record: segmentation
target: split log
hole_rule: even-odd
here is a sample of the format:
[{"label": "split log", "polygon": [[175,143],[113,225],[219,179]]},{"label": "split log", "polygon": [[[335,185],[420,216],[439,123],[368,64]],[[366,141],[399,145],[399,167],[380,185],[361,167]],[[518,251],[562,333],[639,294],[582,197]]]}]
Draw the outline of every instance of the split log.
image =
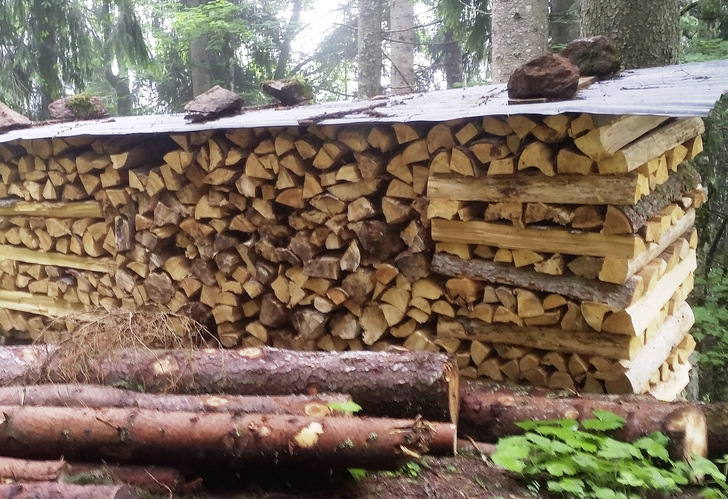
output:
[{"label": "split log", "polygon": [[318,463],[327,467],[387,467],[425,453],[451,455],[455,452],[456,426],[450,423],[430,423],[420,419],[409,420],[368,418],[317,418],[286,415],[275,415],[147,411],[139,409],[104,409],[0,406],[4,419],[0,434],[4,454],[13,457],[48,459],[64,456],[87,459],[113,459],[136,462],[195,462],[245,464],[266,462],[271,463]]},{"label": "split log", "polygon": [[57,498],[92,499],[134,499],[139,497],[132,487],[125,485],[83,485],[65,484],[53,482],[35,482],[31,483],[12,483],[0,484],[0,499],[19,499],[48,498],[53,497]]},{"label": "split log", "polygon": [[575,299],[606,304],[617,309],[624,309],[634,301],[635,293],[639,288],[639,282],[638,278],[632,278],[622,285],[598,281],[570,275],[549,275],[523,268],[517,268],[512,265],[477,259],[463,260],[455,256],[437,253],[433,256],[431,268],[436,273],[453,277],[464,276],[489,282],[555,293]]},{"label": "split log", "polygon": [[614,432],[614,437],[626,441],[634,441],[655,431],[661,431],[670,438],[669,451],[674,458],[688,459],[693,455],[707,456],[708,446],[708,428],[705,416],[699,405],[662,403],[649,398],[629,399],[605,396],[559,397],[549,396],[548,392],[534,390],[526,395],[507,389],[499,389],[488,385],[466,384],[461,389],[460,433],[485,442],[496,442],[500,437],[524,433],[515,423],[521,421],[569,418],[579,421],[592,418],[594,409],[610,411],[626,419],[624,427]]},{"label": "split log", "polygon": [[50,384],[46,385],[10,386],[0,387],[0,405],[108,408],[133,408],[164,411],[215,412],[290,414],[313,416],[347,415],[341,411],[332,409],[329,404],[339,404],[351,401],[350,395],[338,394],[263,396],[201,395],[179,395],[143,393],[116,388],[97,385],[71,384]]},{"label": "split log", "polygon": [[456,421],[458,402],[458,372],[453,360],[443,354],[423,352],[376,352],[356,351],[334,354],[323,352],[295,352],[270,348],[246,348],[233,351],[210,349],[188,351],[122,350],[111,356],[92,360],[87,371],[76,373],[74,379],[65,378],[53,359],[53,347],[47,346],[7,347],[0,350],[0,364],[8,367],[0,373],[0,385],[23,384],[43,382],[99,382],[110,385],[122,382],[141,386],[148,392],[205,393],[223,393],[241,395],[279,395],[328,393],[349,393],[365,415],[399,417],[420,415],[429,420]]}]

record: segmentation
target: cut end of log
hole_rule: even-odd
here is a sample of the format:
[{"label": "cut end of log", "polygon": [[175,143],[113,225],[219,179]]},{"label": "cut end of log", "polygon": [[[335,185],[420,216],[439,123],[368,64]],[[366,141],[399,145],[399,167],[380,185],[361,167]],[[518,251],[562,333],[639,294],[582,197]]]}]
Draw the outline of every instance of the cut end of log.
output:
[{"label": "cut end of log", "polygon": [[315,446],[319,439],[319,436],[324,433],[323,426],[317,422],[311,422],[310,424],[303,428],[294,436],[294,440],[297,445],[302,448],[309,448]]},{"label": "cut end of log", "polygon": [[674,457],[689,461],[695,456],[706,457],[708,450],[708,430],[706,417],[702,410],[694,406],[687,406],[680,408],[673,412],[665,422],[664,427],[665,434],[669,437],[673,443],[672,453]]},{"label": "cut end of log", "polygon": [[237,353],[240,357],[252,359],[257,359],[263,357],[263,349],[256,347],[249,347],[243,348],[238,350]]}]

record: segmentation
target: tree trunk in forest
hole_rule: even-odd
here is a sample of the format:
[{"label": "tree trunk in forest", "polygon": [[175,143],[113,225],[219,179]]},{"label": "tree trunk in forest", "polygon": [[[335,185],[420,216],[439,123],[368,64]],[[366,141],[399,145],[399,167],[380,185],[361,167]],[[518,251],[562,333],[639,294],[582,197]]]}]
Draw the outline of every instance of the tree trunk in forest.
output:
[{"label": "tree trunk in forest", "polygon": [[414,33],[414,8],[411,0],[392,0],[390,7],[390,40],[391,52],[390,56],[391,64],[391,94],[398,95],[415,92],[414,53],[415,38]]},{"label": "tree trunk in forest", "polygon": [[116,114],[119,116],[131,116],[133,105],[131,91],[129,87],[129,78],[121,76],[123,72],[120,70],[118,75],[114,73],[110,65],[105,69],[106,80],[113,89],[116,95]]},{"label": "tree trunk in forest", "polygon": [[444,58],[444,69],[446,78],[447,88],[451,89],[464,83],[463,55],[458,41],[454,39],[452,31],[448,29],[444,34],[443,56]]},{"label": "tree trunk in forest", "polygon": [[211,349],[188,351],[123,350],[110,357],[98,359],[87,372],[69,374],[59,369],[58,359],[44,346],[30,347],[7,347],[0,350],[0,385],[29,384],[40,382],[88,382],[127,386],[141,386],[148,392],[203,393],[222,393],[242,395],[275,395],[331,393],[347,393],[361,407],[364,415],[396,417],[413,417],[420,415],[429,420],[456,421],[458,406],[458,371],[454,361],[444,354],[425,352],[377,352],[361,351],[340,353],[291,351],[268,348],[249,348],[237,350],[223,350]]},{"label": "tree trunk in forest", "polygon": [[660,431],[670,437],[670,454],[676,458],[688,458],[695,454],[706,456],[708,448],[708,424],[700,406],[682,403],[663,403],[647,397],[612,397],[606,396],[556,397],[534,390],[526,394],[509,389],[498,389],[488,385],[468,384],[461,387],[460,433],[485,442],[495,442],[501,437],[524,433],[515,423],[520,421],[570,418],[580,421],[593,418],[595,409],[610,411],[626,419],[623,428],[614,432],[614,437],[626,441],[634,441],[655,431]]},{"label": "tree trunk in forest", "polygon": [[492,79],[494,83],[507,82],[513,71],[520,65],[546,53],[547,49],[548,19],[548,2],[541,0],[492,0]]},{"label": "tree trunk in forest", "polygon": [[314,416],[348,415],[342,411],[331,409],[330,404],[343,404],[352,400],[348,394],[262,396],[206,395],[178,395],[145,393],[97,385],[75,384],[50,384],[46,385],[12,386],[0,387],[0,405],[49,406],[63,407],[122,408],[135,408],[164,411],[215,412],[290,414]]},{"label": "tree trunk in forest", "polygon": [[359,5],[358,37],[357,42],[357,68],[358,98],[372,97],[381,93],[382,41],[382,0],[360,0]]},{"label": "tree trunk in forest", "polygon": [[274,75],[274,79],[283,79],[287,74],[287,68],[290,61],[291,47],[292,42],[297,33],[299,27],[298,25],[300,17],[302,5],[302,0],[293,0],[292,5],[292,14],[284,34],[276,67]]},{"label": "tree trunk in forest", "polygon": [[651,67],[674,64],[678,61],[680,4],[679,0],[647,0],[636,2],[632,0],[581,0],[581,34],[586,37],[600,35],[605,35],[611,40],[620,57],[625,68]]},{"label": "tree trunk in forest", "polygon": [[551,0],[551,8],[549,18],[550,45],[555,46],[563,46],[575,39],[579,38],[580,34],[579,7],[579,0]]},{"label": "tree trunk in forest", "polygon": [[10,457],[46,459],[65,457],[77,459],[117,459],[121,461],[167,463],[204,462],[210,464],[307,464],[327,467],[389,467],[404,459],[423,454],[450,455],[455,453],[456,425],[451,423],[432,423],[419,419],[410,420],[375,418],[318,418],[285,415],[148,411],[139,409],[108,409],[0,406],[3,422],[0,426],[0,441],[4,453]]},{"label": "tree trunk in forest", "polygon": [[[212,88],[213,84],[212,65],[207,47],[209,39],[208,34],[200,34],[190,40],[190,63],[192,86],[193,95],[197,96]],[[203,0],[184,0],[185,6],[189,8],[198,7],[206,2]]]}]

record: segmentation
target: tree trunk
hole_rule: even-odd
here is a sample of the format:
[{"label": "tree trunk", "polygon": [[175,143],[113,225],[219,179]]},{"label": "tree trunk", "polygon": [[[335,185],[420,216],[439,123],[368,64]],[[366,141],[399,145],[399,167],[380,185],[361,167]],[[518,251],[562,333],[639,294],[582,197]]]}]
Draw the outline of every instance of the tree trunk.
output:
[{"label": "tree trunk", "polygon": [[604,35],[610,38],[622,61],[624,68],[639,68],[674,64],[678,61],[680,4],[679,0],[648,0],[637,2],[630,0],[581,0],[581,34],[586,37],[600,35]]},{"label": "tree trunk", "polygon": [[177,412],[152,411],[136,409],[104,409],[0,406],[4,419],[0,432],[3,453],[11,457],[46,459],[65,457],[77,459],[114,459],[127,462],[182,463],[188,462],[223,463],[240,465],[256,463],[283,464],[291,463],[319,465],[325,467],[389,467],[404,459],[425,453],[451,455],[455,452],[456,426],[450,423],[430,423],[420,419],[411,420],[366,418],[317,418],[286,415]]},{"label": "tree trunk", "polygon": [[351,396],[343,394],[260,396],[203,395],[173,395],[144,393],[97,385],[71,384],[51,384],[47,385],[14,386],[0,387],[0,405],[49,406],[63,407],[122,408],[136,407],[141,409],[165,411],[216,412],[288,414],[315,416],[344,415],[343,411],[336,411],[330,408],[329,404],[343,404],[351,401]]},{"label": "tree trunk", "polygon": [[514,70],[520,65],[546,53],[547,49],[548,19],[548,3],[544,0],[492,0],[492,79],[494,83],[507,82]]},{"label": "tree trunk", "polygon": [[35,482],[33,483],[16,483],[0,484],[0,499],[10,499],[64,497],[78,499],[133,499],[139,497],[132,487],[124,485],[77,485],[52,482]]},{"label": "tree trunk", "polygon": [[414,8],[411,0],[392,0],[390,7],[390,39],[391,53],[390,57],[391,63],[391,94],[398,95],[415,92],[414,53],[415,38],[414,33]]},{"label": "tree trunk", "polygon": [[515,423],[521,421],[569,418],[580,421],[594,417],[593,413],[595,409],[610,411],[626,419],[624,427],[614,432],[614,437],[626,441],[634,441],[655,431],[661,431],[670,438],[670,452],[673,457],[688,458],[695,454],[706,456],[708,446],[708,429],[706,419],[700,406],[681,403],[662,403],[646,397],[615,397],[601,396],[561,397],[549,396],[548,392],[534,390],[526,394],[509,389],[477,384],[469,384],[462,387],[461,394],[460,433],[485,442],[495,442],[501,437],[524,433]]},{"label": "tree trunk", "polygon": [[358,97],[363,98],[371,97],[381,93],[382,41],[382,5],[381,0],[359,0],[359,15],[357,49],[357,67]]},{"label": "tree trunk", "polygon": [[444,58],[444,68],[446,79],[448,89],[456,88],[458,85],[462,85],[464,82],[463,55],[458,41],[454,39],[452,31],[448,29],[444,34],[443,56]]},{"label": "tree trunk", "polygon": [[549,18],[549,22],[550,44],[556,48],[561,47],[580,36],[579,9],[579,0],[551,0],[551,6]]},{"label": "tree trunk", "polygon": [[0,385],[23,384],[43,382],[92,382],[110,385],[141,386],[148,392],[203,393],[222,393],[242,395],[275,395],[310,394],[332,392],[349,394],[367,416],[412,417],[419,415],[429,420],[456,421],[458,404],[458,370],[453,361],[447,355],[424,352],[374,352],[362,351],[333,354],[325,352],[298,352],[268,348],[250,348],[238,350],[220,350],[212,349],[189,351],[122,350],[112,357],[98,359],[88,371],[63,375],[59,361],[42,346],[32,347],[8,347],[0,350]]},{"label": "tree trunk", "polygon": [[286,77],[287,68],[290,61],[291,47],[292,42],[297,33],[299,26],[298,27],[302,5],[302,0],[293,0],[292,5],[292,14],[284,34],[276,67],[274,75],[274,79],[281,79]]},{"label": "tree trunk", "polygon": [[[190,40],[190,65],[193,95],[196,96],[201,94],[210,89],[213,84],[212,65],[210,59],[210,55],[207,49],[208,41],[208,34],[200,34]],[[189,8],[199,7],[202,4],[206,3],[206,0],[184,0],[185,6]]]}]

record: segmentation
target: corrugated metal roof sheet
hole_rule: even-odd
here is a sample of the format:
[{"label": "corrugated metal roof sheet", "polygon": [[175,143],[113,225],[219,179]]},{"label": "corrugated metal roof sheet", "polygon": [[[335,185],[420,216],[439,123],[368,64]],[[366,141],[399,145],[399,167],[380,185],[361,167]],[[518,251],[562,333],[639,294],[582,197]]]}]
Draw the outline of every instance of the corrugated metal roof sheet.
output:
[{"label": "corrugated metal roof sheet", "polygon": [[204,123],[188,123],[182,115],[141,116],[56,124],[11,131],[0,135],[0,143],[22,138],[27,139],[90,135],[95,136],[149,133],[170,133],[217,129],[293,126],[305,125],[314,122],[330,125],[339,125],[384,122],[429,122],[494,115],[528,114],[551,115],[568,112],[599,114],[661,115],[674,117],[707,116],[717,100],[728,91],[728,60],[624,71],[617,78],[595,83],[579,91],[574,100],[521,104],[509,104],[505,85],[492,85],[400,96],[382,100],[337,102],[289,108],[274,108],[250,110],[241,114]]}]

